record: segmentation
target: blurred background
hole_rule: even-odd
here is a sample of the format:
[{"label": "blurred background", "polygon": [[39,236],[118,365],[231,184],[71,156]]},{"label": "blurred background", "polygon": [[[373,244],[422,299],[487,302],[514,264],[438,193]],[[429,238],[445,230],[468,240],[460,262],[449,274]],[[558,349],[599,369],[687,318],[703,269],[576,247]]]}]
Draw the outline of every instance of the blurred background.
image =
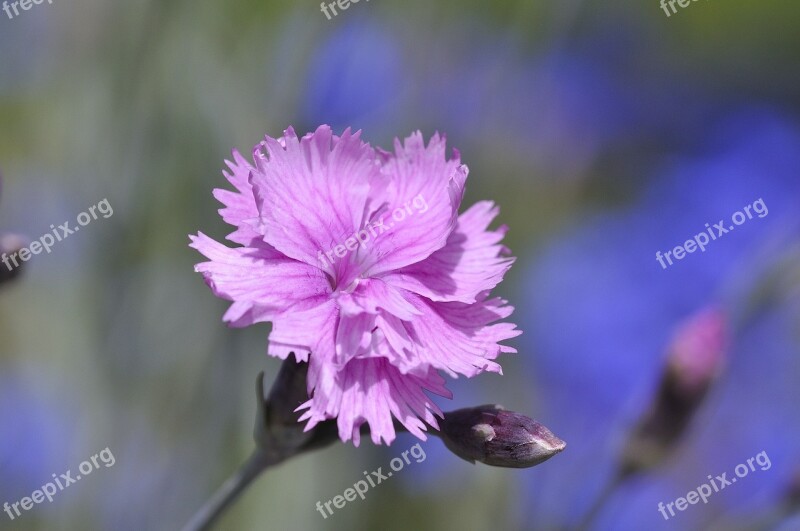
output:
[{"label": "blurred background", "polygon": [[[800,55],[800,3],[738,0],[695,2],[668,17],[655,0],[633,2],[424,0],[358,2],[329,20],[315,1],[230,0],[226,2],[52,0],[10,18],[0,11],[0,231],[34,240],[106,198],[114,211],[29,261],[20,277],[0,285],[0,502],[14,503],[107,447],[116,460],[13,521],[0,512],[1,529],[178,529],[251,451],[255,376],[262,369],[273,378],[279,365],[265,355],[269,324],[231,331],[220,321],[227,303],[214,298],[192,267],[202,258],[188,247],[188,234],[200,230],[221,240],[230,230],[219,217],[211,189],[228,186],[220,172],[233,147],[247,154],[265,133],[275,137],[291,124],[302,134],[322,123],[364,129],[364,139],[383,147],[415,130],[443,132],[471,169],[465,205],[491,198],[501,206],[500,222],[511,226],[506,242],[519,259],[497,291],[518,308],[512,318],[525,333],[512,343],[520,352],[501,359],[506,373],[451,382],[455,399],[438,401],[443,410],[494,402],[537,418],[568,443],[566,451],[533,470],[505,470],[467,463],[447,452],[436,437],[422,444],[427,456],[324,521],[315,508],[417,442],[403,435],[389,448],[336,446],[288,462],[262,477],[223,519],[219,529],[546,530],[737,529],[800,530]],[[663,270],[654,254],[667,251],[761,198],[770,211]],[[666,521],[656,505],[672,501],[763,451],[772,464]]]}]

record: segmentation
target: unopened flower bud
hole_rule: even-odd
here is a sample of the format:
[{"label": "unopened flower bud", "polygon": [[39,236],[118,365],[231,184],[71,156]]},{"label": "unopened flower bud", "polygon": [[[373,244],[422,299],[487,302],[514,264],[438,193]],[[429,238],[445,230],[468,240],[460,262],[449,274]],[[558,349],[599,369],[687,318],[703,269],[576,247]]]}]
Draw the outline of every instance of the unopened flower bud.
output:
[{"label": "unopened flower bud", "polygon": [[445,413],[444,419],[440,421],[440,436],[446,445],[453,453],[470,462],[478,461],[491,466],[518,468],[525,468],[538,465],[564,450],[566,443],[558,438],[546,427],[530,418],[514,412],[504,410],[501,406],[487,405]]},{"label": "unopened flower bud", "polygon": [[[0,285],[12,279],[18,275],[20,271],[21,261],[17,258],[12,259],[11,257],[22,249],[27,243],[24,239],[19,236],[11,234],[0,234]],[[2,192],[3,182],[3,176],[0,172],[0,193]],[[14,260],[17,261],[15,265]]]},{"label": "unopened flower bud", "polygon": [[793,511],[800,508],[800,469],[796,469],[794,474],[791,480],[785,497],[787,506]]},{"label": "unopened flower bud", "polygon": [[673,449],[674,445],[681,437],[724,365],[726,350],[726,319],[720,310],[711,307],[694,315],[678,327],[668,348],[668,358],[654,400],[645,416],[639,423],[628,442],[623,468],[628,473],[657,465]]},{"label": "unopened flower bud", "polygon": [[16,277],[21,271],[22,262],[19,258],[13,256],[28,243],[22,237],[12,234],[0,234],[0,285]]},{"label": "unopened flower bud", "polygon": [[681,392],[688,396],[702,395],[719,374],[724,364],[726,347],[725,335],[726,321],[722,312],[716,309],[706,309],[691,318],[677,329],[671,345],[668,360],[668,371],[677,392]]}]

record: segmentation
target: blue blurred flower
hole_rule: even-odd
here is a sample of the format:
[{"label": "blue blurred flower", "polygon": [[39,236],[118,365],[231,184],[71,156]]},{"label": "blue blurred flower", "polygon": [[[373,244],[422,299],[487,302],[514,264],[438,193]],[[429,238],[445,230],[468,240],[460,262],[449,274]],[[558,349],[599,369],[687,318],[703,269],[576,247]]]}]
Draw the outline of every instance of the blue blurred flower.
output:
[{"label": "blue blurred flower", "polygon": [[5,12],[0,11],[0,18],[3,29],[0,33],[0,48],[3,52],[3,59],[0,63],[0,95],[21,95],[36,83],[41,82],[47,74],[46,69],[51,58],[47,52],[57,39],[59,31],[54,27],[51,11],[50,16],[43,9],[36,12],[24,13],[20,10],[21,15],[9,20]]},{"label": "blue blurred flower", "polygon": [[[176,452],[154,432],[151,422],[135,413],[124,416],[126,436],[114,448],[117,463],[101,484],[96,484],[105,494],[96,508],[97,528],[121,531],[147,529],[174,529],[181,525],[200,499],[207,495],[203,481],[186,481],[186,477],[195,477],[201,467],[188,452]],[[217,446],[216,451],[221,454],[222,449]]]},{"label": "blue blurred flower", "polygon": [[391,30],[368,18],[355,15],[321,42],[311,58],[301,108],[302,121],[307,124],[327,123],[337,132],[349,127],[373,131],[381,127],[391,126],[402,112],[402,105],[407,77],[404,71],[401,47],[392,35]]},{"label": "blue blurred flower", "polygon": [[[472,142],[480,146],[493,141],[506,157],[518,160],[553,179],[574,179],[581,176],[609,150],[631,142],[642,135],[640,111],[634,90],[610,68],[610,58],[588,53],[593,47],[606,46],[605,42],[590,42],[578,47],[548,49],[531,54],[522,52],[518,45],[493,35],[471,35],[465,45],[432,52],[425,79],[430,81],[419,96],[426,118],[437,127],[448,131],[464,145]],[[564,146],[569,146],[569,156],[564,155]]]},{"label": "blue blurred flower", "polygon": [[73,440],[68,418],[56,397],[38,392],[32,387],[32,382],[19,370],[6,366],[0,372],[0,424],[3,434],[0,438],[0,503],[4,500],[11,502],[18,500],[50,480],[53,473],[62,472],[69,467],[69,442]]},{"label": "blue blurred flower", "polygon": [[[800,446],[800,404],[796,391],[800,369],[792,353],[798,351],[790,320],[798,314],[792,291],[773,277],[775,265],[786,260],[789,244],[800,242],[800,179],[800,132],[771,111],[751,109],[734,113],[708,130],[706,145],[697,147],[697,153],[674,161],[657,173],[655,183],[638,203],[626,212],[595,216],[545,252],[533,271],[527,291],[524,326],[533,355],[528,359],[543,409],[535,415],[569,443],[569,449],[555,461],[525,476],[524,512],[537,528],[577,522],[611,478],[625,434],[647,406],[664,365],[664,351],[675,328],[686,317],[711,304],[721,304],[734,321],[730,364],[670,466],[623,486],[601,514],[597,529],[656,529],[677,524],[665,522],[655,508],[658,501],[670,502],[706,481],[706,475],[732,471],[736,465],[764,450],[773,458],[773,469],[741,482],[703,505],[679,514],[681,525],[692,526],[708,516],[726,512],[746,500],[770,502],[785,485],[794,469],[790,449]],[[655,260],[655,252],[669,250],[705,230],[705,224],[725,219],[761,197],[769,208],[769,215],[751,220],[665,270]],[[780,284],[769,291],[770,281]]]}]

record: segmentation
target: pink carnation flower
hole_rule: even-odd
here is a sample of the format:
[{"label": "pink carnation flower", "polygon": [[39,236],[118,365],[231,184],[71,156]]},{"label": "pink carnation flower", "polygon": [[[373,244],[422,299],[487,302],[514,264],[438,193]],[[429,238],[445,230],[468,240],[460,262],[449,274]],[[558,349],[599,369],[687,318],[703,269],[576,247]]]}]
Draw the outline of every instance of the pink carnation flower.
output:
[{"label": "pink carnation flower", "polygon": [[513,324],[501,321],[514,311],[505,300],[488,296],[514,261],[500,243],[507,229],[487,230],[499,211],[492,202],[482,201],[458,215],[468,171],[457,152],[447,161],[444,138],[435,135],[426,147],[420,132],[395,143],[394,154],[373,148],[348,130],[336,137],[328,127],[322,126],[299,140],[291,128],[279,140],[268,137],[254,148],[252,165],[235,150],[226,177],[237,191],[215,189],[214,196],[226,207],[219,211],[225,221],[237,228],[227,238],[241,246],[231,249],[198,232],[190,244],[210,260],[195,266],[217,296],[233,302],[223,319],[237,328],[260,322],[272,322],[268,354],[285,360],[293,352],[297,361],[309,361],[308,388],[310,399],[300,407],[307,431],[323,420],[336,418],[341,440],[360,444],[360,425],[368,422],[373,442],[390,444],[396,436],[392,416],[423,441],[426,423],[438,429],[436,417],[443,414],[424,391],[451,398],[440,372],[471,377],[484,371],[503,372],[495,360],[501,352],[516,352],[499,342],[519,335]]}]

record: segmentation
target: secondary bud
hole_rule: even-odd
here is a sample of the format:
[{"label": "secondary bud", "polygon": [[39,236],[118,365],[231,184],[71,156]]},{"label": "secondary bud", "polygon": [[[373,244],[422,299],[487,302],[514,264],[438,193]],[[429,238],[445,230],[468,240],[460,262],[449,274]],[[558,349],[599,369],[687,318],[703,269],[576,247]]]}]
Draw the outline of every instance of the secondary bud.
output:
[{"label": "secondary bud", "polygon": [[785,503],[792,511],[800,509],[800,468],[795,470],[785,496]]},{"label": "secondary bud", "polygon": [[485,405],[448,412],[440,422],[440,437],[453,453],[470,462],[478,461],[491,466],[518,468],[532,467],[545,461],[564,450],[566,443],[557,437],[547,428],[529,417],[513,412],[504,410],[500,405]]},{"label": "secondary bud", "polygon": [[[0,285],[12,279],[18,275],[20,271],[21,261],[17,258],[13,256],[27,244],[24,239],[18,236],[10,234],[0,234]],[[3,183],[3,176],[0,172],[0,193],[2,193]]]},{"label": "secondary bud", "polygon": [[16,255],[28,242],[19,236],[11,234],[0,234],[0,284],[13,279],[20,273],[22,262]]},{"label": "secondary bud", "polygon": [[623,466],[626,474],[657,465],[672,449],[684,432],[724,365],[726,354],[726,319],[720,310],[711,308],[695,314],[678,327],[667,350],[666,366],[650,409],[636,427],[627,444]]},{"label": "secondary bud", "polygon": [[726,322],[723,313],[716,309],[706,309],[691,318],[677,329],[671,345],[668,361],[668,370],[677,390],[689,396],[703,395],[724,366],[726,346],[725,335]]}]

